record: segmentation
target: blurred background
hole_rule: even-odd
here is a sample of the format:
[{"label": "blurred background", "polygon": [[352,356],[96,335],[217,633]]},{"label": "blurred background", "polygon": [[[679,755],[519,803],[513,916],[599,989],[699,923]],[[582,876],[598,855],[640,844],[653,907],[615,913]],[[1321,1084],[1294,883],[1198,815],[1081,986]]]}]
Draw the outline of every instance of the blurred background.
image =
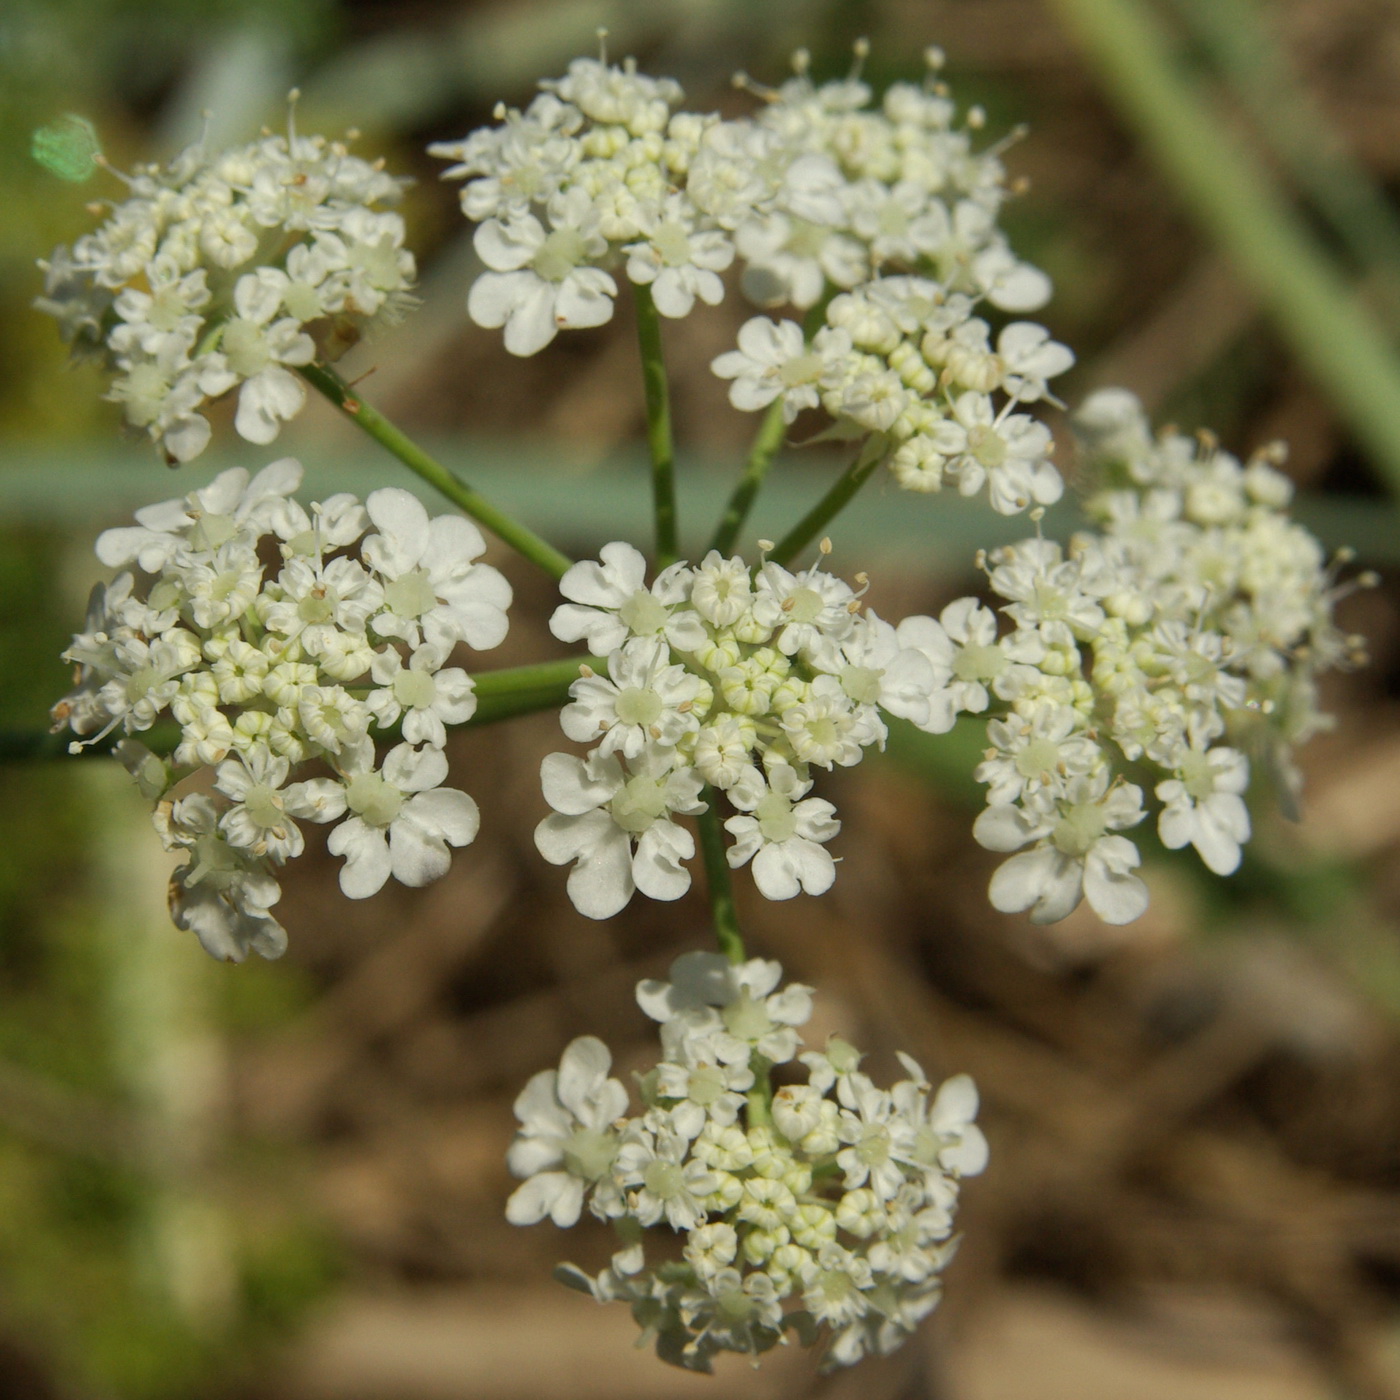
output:
[{"label": "blurred background", "polygon": [[[694,1396],[963,1400],[1379,1400],[1400,1395],[1400,525],[1392,500],[1400,466],[1400,9],[1388,0],[512,0],[7,0],[0,12],[0,747],[0,1351],[0,1396],[55,1400],[530,1400]],[[1123,383],[1162,421],[1212,428],[1239,453],[1285,437],[1304,520],[1389,580],[1341,605],[1343,625],[1371,639],[1371,666],[1328,680],[1338,727],[1306,748],[1304,822],[1261,813],[1240,874],[1214,881],[1191,854],[1150,853],[1151,912],[1137,926],[1109,930],[1085,909],[1049,930],[991,912],[984,888],[997,859],[971,842],[977,726],[932,743],[897,733],[885,758],[835,776],[844,866],[831,896],[779,906],[740,896],[751,948],[820,990],[812,1043],[837,1030],[867,1049],[878,1078],[906,1048],[936,1077],[967,1070],[981,1086],[993,1165],[964,1191],[963,1241],[940,1312],[898,1356],[823,1380],[797,1349],[707,1381],[630,1350],[633,1323],[550,1282],[557,1259],[600,1268],[610,1247],[603,1231],[513,1230],[502,1218],[513,1095],[578,1033],[607,1038],[625,1075],[654,1053],[631,988],[709,938],[704,901],[635,906],[603,926],[579,917],[533,849],[538,760],[559,742],[551,716],[461,734],[449,756],[486,816],[482,836],[439,885],[348,903],[320,846],[287,871],[283,916],[292,946],[280,964],[216,965],[164,919],[167,862],[124,775],[104,760],[18,762],[68,680],[58,659],[98,570],[91,540],[138,505],[193,488],[230,463],[302,455],[316,492],[404,481],[396,464],[316,403],[264,454],[216,423],[216,448],[176,477],[120,432],[96,371],[69,368],[51,320],[31,310],[38,258],[91,226],[85,203],[120,193],[108,175],[66,184],[31,160],[30,133],[73,112],[93,121],[115,166],[172,155],[210,118],[216,141],[283,124],[287,88],[302,87],[301,129],[362,132],[356,148],[415,178],[405,209],[422,271],[422,309],[345,362],[368,398],[568,551],[647,532],[635,339],[627,314],[520,362],[463,314],[474,264],[469,232],[424,145],[462,135],[594,46],[599,24],[648,71],[679,77],[694,109],[744,110],[730,73],[778,82],[801,44],[820,78],[845,72],[853,38],[869,35],[871,81],[918,77],[924,45],[942,45],[956,96],[987,108],[989,140],[1026,123],[1007,160],[1029,188],[1005,216],[1015,248],[1056,280],[1044,323],[1080,356],[1061,393]],[[870,599],[884,616],[931,609],[977,586],[973,550],[1025,532],[978,509],[873,487],[839,524],[835,567],[875,573]],[[706,368],[746,315],[734,298],[667,331],[685,476],[683,534],[702,535],[753,429]],[[497,550],[520,601],[497,666],[554,656],[548,589]],[[757,523],[779,525],[831,478],[815,450],[783,458]]]}]

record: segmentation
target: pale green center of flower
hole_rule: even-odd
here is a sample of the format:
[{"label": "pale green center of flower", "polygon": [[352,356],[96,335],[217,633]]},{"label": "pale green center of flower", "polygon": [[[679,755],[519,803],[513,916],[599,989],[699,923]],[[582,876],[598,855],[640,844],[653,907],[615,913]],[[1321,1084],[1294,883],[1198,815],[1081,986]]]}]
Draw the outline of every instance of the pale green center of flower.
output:
[{"label": "pale green center of flower", "polygon": [[156,291],[153,295],[147,318],[149,323],[154,329],[164,332],[176,330],[180,320],[186,313],[186,307],[179,289],[172,285],[167,285]]},{"label": "pale green center of flower", "polygon": [[219,514],[207,514],[199,517],[191,528],[189,538],[191,546],[198,550],[216,550],[234,536],[238,529],[237,522],[230,516]]},{"label": "pale green center of flower", "polygon": [[829,716],[821,715],[806,721],[803,728],[810,742],[816,748],[824,751],[838,747],[839,735],[835,721]]},{"label": "pale green center of flower", "polygon": [[649,728],[658,720],[663,710],[663,702],[655,691],[638,687],[626,687],[620,690],[615,702],[615,711],[619,722],[625,725],[637,725]]},{"label": "pale green center of flower", "polygon": [[1032,595],[1034,605],[1043,619],[1063,619],[1067,617],[1069,608],[1068,599],[1062,590],[1051,585],[1037,584]]},{"label": "pale green center of flower", "polygon": [[200,837],[194,844],[189,872],[182,877],[186,887],[192,887],[207,880],[216,889],[225,888],[241,868],[239,858],[222,838],[211,834]]},{"label": "pale green center of flower", "polygon": [[304,323],[318,318],[323,314],[317,290],[306,283],[291,282],[283,293],[283,305],[289,316]]},{"label": "pale green center of flower", "polygon": [[1215,771],[1204,753],[1188,752],[1180,767],[1183,782],[1188,794],[1197,802],[1204,801],[1215,793]]},{"label": "pale green center of flower", "polygon": [[825,606],[825,601],[818,591],[809,587],[802,587],[795,590],[789,597],[790,606],[785,609],[788,619],[793,622],[803,624],[813,623],[821,614]]},{"label": "pale green center of flower", "polygon": [[876,704],[880,698],[881,688],[880,682],[884,674],[883,670],[862,666],[848,665],[841,672],[840,681],[845,693],[855,702],[861,704]]},{"label": "pale green center of flower", "polygon": [[737,1000],[725,1007],[721,1013],[723,1022],[732,1035],[741,1040],[752,1043],[764,1037],[775,1027],[762,1002],[755,1002],[745,988]]},{"label": "pale green center of flower", "polygon": [[636,635],[654,635],[664,628],[669,616],[667,609],[659,602],[649,590],[639,589],[628,598],[618,610],[619,619]]},{"label": "pale green center of flower", "polygon": [[690,238],[683,225],[673,220],[668,220],[661,225],[651,239],[653,246],[663,262],[672,267],[687,265],[691,260],[691,251]]},{"label": "pale green center of flower", "polygon": [[562,282],[586,257],[586,242],[581,233],[574,229],[560,228],[549,234],[532,260],[531,267],[543,279],[553,282]]},{"label": "pale green center of flower", "polygon": [[323,624],[331,620],[334,615],[334,604],[322,593],[312,592],[303,596],[297,605],[297,614],[300,620],[308,624]]},{"label": "pale green center of flower", "polygon": [[983,466],[989,469],[1000,467],[1008,456],[1006,444],[994,428],[978,425],[970,429],[967,434],[968,444],[973,456]]},{"label": "pale green center of flower", "polygon": [[973,682],[993,679],[1002,673],[1008,663],[1005,655],[996,645],[968,645],[960,650],[952,665],[953,674],[960,681]]},{"label": "pale green center of flower", "polygon": [[756,1309],[755,1301],[739,1287],[721,1291],[716,1300],[719,1312],[732,1322],[742,1322],[752,1317]]},{"label": "pale green center of flower", "polygon": [[890,1139],[888,1129],[879,1124],[870,1124],[863,1129],[861,1138],[856,1147],[856,1156],[866,1165],[872,1167],[881,1165],[890,1159]]},{"label": "pale green center of flower", "polygon": [[170,578],[162,578],[153,585],[147,599],[149,607],[157,612],[179,606],[183,599],[183,590],[175,580]]},{"label": "pale green center of flower", "polygon": [[1031,741],[1017,756],[1014,761],[1016,770],[1023,778],[1031,780],[1045,777],[1053,772],[1059,759],[1059,749],[1057,744],[1045,737]]},{"label": "pale green center of flower", "polygon": [[700,1106],[708,1106],[718,1101],[727,1090],[726,1080],[722,1071],[717,1066],[703,1065],[691,1071],[686,1097]]},{"label": "pale green center of flower", "polygon": [[799,258],[815,259],[819,257],[830,235],[830,229],[804,220],[794,219],[792,223],[792,230],[786,244],[786,249]]},{"label": "pale green center of flower", "polygon": [[944,1145],[944,1140],[930,1129],[924,1126],[917,1133],[909,1152],[910,1159],[922,1166],[931,1167],[936,1166],[938,1155]]},{"label": "pale green center of flower", "polygon": [[347,785],[347,802],[350,809],[371,826],[387,826],[398,816],[403,804],[403,797],[400,791],[376,772],[356,774]]},{"label": "pale green center of flower", "polygon": [[430,707],[437,698],[437,688],[434,678],[426,672],[408,669],[403,669],[394,679],[392,690],[395,698],[402,707],[410,709],[424,709]]},{"label": "pale green center of flower", "polygon": [[160,671],[155,667],[148,665],[139,668],[128,677],[125,688],[126,700],[133,704],[144,698],[163,679]]},{"label": "pale green center of flower", "polygon": [[145,426],[155,419],[160,413],[169,390],[169,382],[155,365],[137,365],[129,372],[123,392],[128,420],[138,426]]},{"label": "pale green center of flower", "polygon": [[610,802],[610,810],[613,818],[622,829],[634,834],[645,832],[667,809],[664,787],[654,779],[643,775],[638,775],[630,779]]},{"label": "pale green center of flower", "polygon": [[276,789],[265,783],[255,783],[248,790],[243,800],[244,807],[252,821],[261,828],[268,829],[282,825],[285,819],[281,797]]},{"label": "pale green center of flower", "polygon": [[437,598],[429,573],[421,568],[407,572],[386,584],[384,590],[385,603],[391,613],[404,618],[415,618],[423,616],[437,606]]},{"label": "pale green center of flower", "polygon": [[1103,836],[1107,828],[1105,815],[1099,804],[1091,802],[1071,806],[1062,816],[1051,836],[1056,847],[1065,854],[1075,858],[1084,858],[1094,844]]},{"label": "pale green center of flower", "polygon": [[563,1149],[563,1157],[566,1168],[571,1174],[591,1180],[597,1180],[608,1174],[616,1157],[618,1146],[616,1136],[609,1132],[580,1127],[571,1135]]},{"label": "pale green center of flower", "polygon": [[909,227],[908,215],[902,207],[891,199],[885,203],[878,217],[878,229],[881,234],[891,237],[901,237],[907,234]]},{"label": "pale green center of flower", "polygon": [[653,1159],[645,1168],[643,1174],[643,1184],[650,1193],[661,1200],[667,1200],[677,1197],[683,1192],[684,1184],[683,1172],[678,1164]]},{"label": "pale green center of flower", "polygon": [[261,327],[249,321],[234,319],[226,324],[220,340],[220,348],[226,357],[230,370],[241,378],[250,378],[268,367],[271,361],[264,334]]},{"label": "pale green center of flower", "polygon": [[845,1302],[857,1292],[856,1284],[849,1274],[833,1270],[823,1270],[818,1274],[817,1287],[821,1295],[831,1304],[840,1304]]},{"label": "pale green center of flower", "polygon": [[779,368],[778,373],[779,380],[785,388],[792,388],[816,382],[822,374],[823,362],[819,355],[809,352],[797,356],[784,362]]},{"label": "pale green center of flower", "polygon": [[780,794],[770,791],[759,803],[755,810],[760,832],[765,840],[772,843],[787,841],[796,834],[797,823],[792,811],[791,802]]}]

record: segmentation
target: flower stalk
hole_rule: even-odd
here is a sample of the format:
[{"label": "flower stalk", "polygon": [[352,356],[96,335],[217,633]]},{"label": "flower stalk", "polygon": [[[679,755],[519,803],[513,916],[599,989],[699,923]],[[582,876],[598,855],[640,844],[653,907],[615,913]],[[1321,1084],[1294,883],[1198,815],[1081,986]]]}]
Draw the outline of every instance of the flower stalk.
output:
[{"label": "flower stalk", "polygon": [[717,796],[711,786],[702,791],[707,806],[696,818],[700,848],[705,869],[713,924],[720,951],[736,966],[745,962],[747,955],[739,927],[730,871],[726,857],[722,829],[716,806]]},{"label": "flower stalk", "polygon": [[812,543],[857,493],[884,458],[889,442],[884,434],[875,433],[866,441],[857,457],[826,493],[776,545],[768,556],[777,563],[786,565]]},{"label": "flower stalk", "polygon": [[412,440],[380,412],[355,393],[334,369],[317,362],[300,367],[302,377],[348,417],[353,423],[466,514],[480,523],[524,557],[557,581],[574,562],[455,475]]},{"label": "flower stalk", "polygon": [[650,287],[636,283],[634,290],[637,323],[644,382],[648,443],[652,466],[656,565],[659,570],[678,560],[677,516],[674,473],[674,452],[668,382],[663,353],[659,316]]}]

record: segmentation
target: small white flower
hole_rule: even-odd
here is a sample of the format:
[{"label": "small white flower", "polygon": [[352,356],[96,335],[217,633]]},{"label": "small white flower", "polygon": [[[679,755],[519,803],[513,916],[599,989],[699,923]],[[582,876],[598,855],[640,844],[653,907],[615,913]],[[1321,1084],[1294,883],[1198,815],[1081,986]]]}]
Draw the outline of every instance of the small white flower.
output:
[{"label": "small white flower", "polygon": [[731,867],[738,868],[752,859],[755,885],[766,898],[777,900],[791,899],[800,891],[816,896],[826,892],[835,880],[835,862],[824,846],[841,830],[831,802],[803,796],[810,784],[801,784],[791,766],[779,765],[770,774],[771,788],[751,807],[751,814],[736,815],[725,822],[725,828],[737,839],[725,854]]},{"label": "small white flower", "polygon": [[521,1126],[507,1157],[513,1175],[526,1179],[507,1202],[506,1218],[515,1225],[533,1224],[549,1216],[557,1226],[570,1227],[578,1221],[586,1195],[593,1193],[592,1209],[605,1216],[621,1213],[618,1193],[611,1180],[620,1142],[614,1126],[627,1110],[627,1092],[619,1081],[608,1077],[612,1057],[606,1046],[593,1036],[574,1039],[564,1051],[558,1070],[545,1070],[533,1076],[514,1104]]},{"label": "small white flower", "polygon": [[667,760],[645,752],[626,770],[616,755],[579,759],[565,753],[546,756],[540,773],[546,799],[555,811],[535,829],[536,847],[548,862],[558,865],[575,863],[566,887],[576,908],[590,918],[607,919],[624,907],[638,888],[650,898],[670,901],[681,897],[690,886],[690,873],[682,863],[694,855],[694,840],[689,831],[669,820],[672,814],[692,814],[704,810],[699,777],[687,769],[672,769]]},{"label": "small white flower", "polygon": [[1191,843],[1209,869],[1220,875],[1229,875],[1238,868],[1241,858],[1241,844],[1249,839],[1251,829],[1248,810],[1241,795],[1248,787],[1249,771],[1246,757],[1231,748],[1216,747],[1205,750],[1194,748],[1184,751],[1174,765],[1178,776],[1157,785],[1156,795],[1165,805],[1157,824],[1163,844],[1173,850]]},{"label": "small white flower", "polygon": [[448,765],[440,750],[401,744],[390,750],[380,769],[375,770],[373,745],[365,739],[342,755],[342,780],[339,797],[326,800],[314,819],[331,822],[347,811],[352,815],[333,829],[327,842],[331,854],[345,857],[339,886],[349,898],[364,899],[378,892],[391,875],[406,886],[422,886],[443,876],[450,865],[449,847],[462,847],[474,840],[480,823],[477,805],[466,793],[441,787]]}]

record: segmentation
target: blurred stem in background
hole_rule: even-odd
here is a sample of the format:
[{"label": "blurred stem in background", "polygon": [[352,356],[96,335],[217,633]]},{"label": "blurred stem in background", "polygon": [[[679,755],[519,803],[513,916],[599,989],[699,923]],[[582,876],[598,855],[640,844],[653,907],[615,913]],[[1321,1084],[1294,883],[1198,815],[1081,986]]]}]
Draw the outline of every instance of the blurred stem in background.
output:
[{"label": "blurred stem in background", "polygon": [[1229,126],[1201,84],[1187,74],[1167,30],[1144,0],[1052,0],[1052,5],[1081,46],[1112,100],[1161,164],[1193,214],[1229,256],[1299,358],[1324,389],[1393,492],[1400,489],[1400,362],[1371,314],[1360,304],[1356,293],[1263,168],[1230,135]]},{"label": "blurred stem in background", "polygon": [[1342,140],[1299,76],[1256,0],[1172,0],[1192,32],[1250,118],[1255,132],[1282,161],[1300,190],[1334,229],[1360,270],[1376,273],[1389,319],[1400,319],[1400,214]]}]

